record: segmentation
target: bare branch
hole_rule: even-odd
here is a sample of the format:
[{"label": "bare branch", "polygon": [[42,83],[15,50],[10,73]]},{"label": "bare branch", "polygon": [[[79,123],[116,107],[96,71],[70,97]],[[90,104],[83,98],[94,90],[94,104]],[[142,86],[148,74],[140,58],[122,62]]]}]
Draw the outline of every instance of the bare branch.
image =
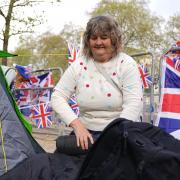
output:
[{"label": "bare branch", "polygon": [[4,14],[0,8],[0,15],[5,18],[6,18]]}]

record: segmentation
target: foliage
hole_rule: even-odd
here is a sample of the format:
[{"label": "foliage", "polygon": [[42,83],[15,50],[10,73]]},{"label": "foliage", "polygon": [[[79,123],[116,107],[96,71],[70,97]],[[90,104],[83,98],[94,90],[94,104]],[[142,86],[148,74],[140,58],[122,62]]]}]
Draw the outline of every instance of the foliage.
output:
[{"label": "foliage", "polygon": [[[4,23],[3,24],[1,29],[0,30],[0,38],[3,42],[3,50],[8,51],[8,46],[10,37],[12,36],[19,35],[25,33],[32,33],[34,27],[43,23],[44,19],[43,15],[43,11],[42,10],[42,14],[38,13],[37,14],[37,9],[35,10],[34,8],[43,3],[58,3],[61,1],[57,0],[51,0],[48,2],[44,0],[35,0],[37,1],[31,0],[1,0],[0,5],[0,18],[4,20],[0,22]],[[29,8],[33,9],[34,13],[29,13]],[[3,59],[3,64],[7,65],[7,63],[6,59]]]},{"label": "foliage", "polygon": [[112,1],[102,0],[97,6],[91,13],[92,17],[93,16],[105,14],[110,15],[115,18],[118,22],[120,26],[122,34],[123,44],[126,52],[130,53],[131,54],[135,52],[140,51],[155,50],[160,47],[162,40],[163,42],[162,35],[161,27],[160,25],[163,20],[160,18],[151,14],[150,10],[148,8],[148,2],[143,0],[133,0],[125,1],[127,0],[118,1],[110,0]]},{"label": "foliage", "polygon": [[164,36],[166,40],[167,48],[168,48],[177,41],[180,41],[180,14],[175,14],[175,15],[170,17],[165,27],[165,31],[166,29]]},{"label": "foliage", "polygon": [[62,29],[61,33],[60,33],[63,38],[66,39],[67,42],[72,44],[76,46],[79,46],[81,39],[82,33],[83,35],[84,29],[82,27],[76,26],[71,23],[67,24],[65,24],[63,29]]},{"label": "foliage", "polygon": [[[49,32],[47,32],[42,35],[35,38],[36,37],[29,36],[21,39],[19,46],[15,51],[16,54],[18,54],[18,57],[14,58],[14,63],[24,65],[33,64],[33,70],[40,69],[57,68],[61,67],[64,70],[67,66],[67,44],[65,40],[59,35],[52,34]],[[59,78],[59,72],[56,72],[54,76],[56,82]],[[9,64],[12,65],[12,64],[13,63]]]}]

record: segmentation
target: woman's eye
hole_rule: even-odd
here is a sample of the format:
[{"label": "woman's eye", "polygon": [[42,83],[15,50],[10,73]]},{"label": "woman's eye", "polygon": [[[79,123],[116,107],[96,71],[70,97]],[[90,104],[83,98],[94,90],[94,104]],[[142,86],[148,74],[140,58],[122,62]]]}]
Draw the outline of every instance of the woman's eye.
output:
[{"label": "woman's eye", "polygon": [[109,35],[105,34],[101,36],[101,39],[106,39],[110,38]]},{"label": "woman's eye", "polygon": [[95,36],[91,36],[90,39],[95,40],[98,38]]},{"label": "woman's eye", "polygon": [[108,36],[102,36],[101,39],[108,39]]}]

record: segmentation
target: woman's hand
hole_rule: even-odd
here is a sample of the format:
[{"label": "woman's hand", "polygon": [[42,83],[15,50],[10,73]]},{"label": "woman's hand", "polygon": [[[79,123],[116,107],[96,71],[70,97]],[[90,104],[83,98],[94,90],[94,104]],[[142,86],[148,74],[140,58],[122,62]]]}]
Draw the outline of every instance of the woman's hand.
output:
[{"label": "woman's hand", "polygon": [[90,140],[91,144],[95,143],[94,142],[94,141],[91,134],[89,132],[85,127],[82,122],[78,119],[73,120],[70,124],[70,125],[74,130],[76,136],[77,144],[78,147],[81,146],[83,150],[87,150],[88,148],[88,144]]}]

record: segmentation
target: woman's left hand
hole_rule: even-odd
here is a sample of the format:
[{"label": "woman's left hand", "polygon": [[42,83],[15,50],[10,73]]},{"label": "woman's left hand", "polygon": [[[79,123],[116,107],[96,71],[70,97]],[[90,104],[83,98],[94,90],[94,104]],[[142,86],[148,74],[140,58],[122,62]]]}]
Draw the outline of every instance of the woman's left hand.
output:
[{"label": "woman's left hand", "polygon": [[77,144],[78,147],[81,146],[83,150],[87,150],[88,149],[88,145],[89,143],[93,144],[94,142],[93,138],[91,134],[89,132],[85,127],[82,122],[78,119],[73,120],[70,124],[70,125],[74,130],[76,136]]}]

